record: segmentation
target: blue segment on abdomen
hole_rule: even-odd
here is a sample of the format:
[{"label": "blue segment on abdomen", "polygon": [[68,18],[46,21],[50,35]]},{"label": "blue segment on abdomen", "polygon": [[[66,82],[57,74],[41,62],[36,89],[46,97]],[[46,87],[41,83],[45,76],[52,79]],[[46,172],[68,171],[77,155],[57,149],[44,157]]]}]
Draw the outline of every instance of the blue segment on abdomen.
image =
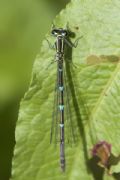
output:
[{"label": "blue segment on abdomen", "polygon": [[60,127],[63,128],[64,126],[64,124],[60,124]]},{"label": "blue segment on abdomen", "polygon": [[64,69],[60,69],[59,67],[59,71],[62,72],[63,70]]},{"label": "blue segment on abdomen", "polygon": [[61,111],[65,110],[64,109],[64,105],[59,105],[60,112]]},{"label": "blue segment on abdomen", "polygon": [[59,89],[61,91],[63,91],[64,87],[62,86],[60,86]]}]

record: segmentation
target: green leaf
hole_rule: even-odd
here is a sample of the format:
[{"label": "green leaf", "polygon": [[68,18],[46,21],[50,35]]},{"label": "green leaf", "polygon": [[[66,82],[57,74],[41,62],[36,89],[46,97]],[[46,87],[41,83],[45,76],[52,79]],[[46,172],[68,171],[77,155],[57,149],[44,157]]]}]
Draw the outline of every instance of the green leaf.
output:
[{"label": "green leaf", "polygon": [[[120,13],[119,9],[120,5],[120,1],[98,0],[94,1],[88,0],[74,0],[56,17],[55,24],[59,27],[65,27],[68,21],[70,30],[75,33],[76,38],[82,36],[76,49],[72,49],[72,53],[68,53],[68,57],[72,56],[72,60],[76,68],[67,62],[66,72],[69,90],[71,110],[73,122],[73,126],[77,139],[77,143],[71,147],[70,145],[66,144],[65,148],[66,160],[66,169],[65,173],[61,173],[59,165],[59,143],[54,148],[54,145],[50,145],[50,131],[52,118],[51,118],[53,103],[54,90],[56,74],[56,62],[47,69],[56,52],[49,49],[47,42],[44,40],[40,53],[37,57],[34,65],[31,84],[27,93],[21,103],[18,122],[17,121],[16,134],[16,144],[14,154],[12,173],[12,180],[28,180],[50,179],[54,180],[63,179],[73,179],[77,180],[82,179],[89,180],[95,178],[98,180],[103,177],[104,180],[115,178],[113,176],[109,177],[106,173],[103,175],[97,164],[91,158],[91,150],[94,144],[100,141],[108,141],[112,146],[112,153],[119,155],[119,147],[120,111],[119,107],[120,97],[120,88],[119,84],[120,74],[119,56],[120,48],[119,44],[120,44],[119,32],[120,26],[119,21],[120,17]],[[47,39],[52,43],[56,40],[48,34],[47,35]],[[66,128],[66,135],[69,134],[67,126]],[[74,43],[74,38],[70,40]],[[98,172],[96,174],[96,170],[98,166]]]},{"label": "green leaf", "polygon": [[114,166],[112,166],[111,170],[110,168],[111,173],[119,173],[120,171],[120,163],[119,161],[118,165]]}]

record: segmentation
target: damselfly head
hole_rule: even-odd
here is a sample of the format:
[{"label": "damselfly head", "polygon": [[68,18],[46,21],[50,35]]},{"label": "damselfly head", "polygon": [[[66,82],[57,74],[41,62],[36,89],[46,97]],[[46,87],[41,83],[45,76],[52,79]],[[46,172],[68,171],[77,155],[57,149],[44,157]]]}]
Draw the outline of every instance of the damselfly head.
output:
[{"label": "damselfly head", "polygon": [[51,32],[52,35],[56,37],[58,36],[65,37],[69,34],[68,33],[66,29],[58,28],[60,29],[53,29]]}]

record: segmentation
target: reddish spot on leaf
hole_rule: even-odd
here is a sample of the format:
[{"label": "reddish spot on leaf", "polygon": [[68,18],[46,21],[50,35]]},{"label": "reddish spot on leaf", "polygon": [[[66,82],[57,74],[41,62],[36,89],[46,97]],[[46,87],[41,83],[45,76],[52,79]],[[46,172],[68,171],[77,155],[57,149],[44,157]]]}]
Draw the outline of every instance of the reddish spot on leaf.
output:
[{"label": "reddish spot on leaf", "polygon": [[92,155],[95,156],[99,157],[100,159],[99,163],[97,164],[100,166],[106,168],[108,167],[108,161],[111,154],[111,144],[109,144],[109,143],[105,141],[102,141],[100,142],[95,145],[94,146],[92,150]]}]

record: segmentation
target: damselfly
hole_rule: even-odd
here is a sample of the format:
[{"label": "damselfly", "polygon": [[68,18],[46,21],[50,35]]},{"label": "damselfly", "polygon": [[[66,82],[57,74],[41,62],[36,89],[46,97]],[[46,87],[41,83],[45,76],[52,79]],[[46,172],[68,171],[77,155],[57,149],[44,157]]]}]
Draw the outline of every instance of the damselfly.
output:
[{"label": "damselfly", "polygon": [[[64,104],[65,104],[65,100],[64,98],[65,92],[65,87],[64,70],[64,64],[65,58],[64,60],[65,50],[65,45],[66,45],[72,48],[73,47],[77,47],[78,41],[80,38],[77,39],[74,44],[72,43],[68,40],[69,34],[69,33],[68,29],[58,28],[53,27],[51,33],[56,39],[54,46],[51,45],[49,41],[48,42],[50,47],[56,49],[55,62],[57,62],[57,74],[56,91],[57,91],[56,95],[56,99],[54,103],[57,108],[56,111],[57,116],[56,117],[56,125],[57,123],[59,124],[59,128],[60,146],[60,164],[62,171],[65,171],[65,134],[64,123],[66,119],[65,118],[64,113],[64,109],[66,108]],[[51,135],[51,140],[49,141],[52,141],[53,130],[53,126],[54,122],[52,122]],[[53,116],[53,121],[55,120]]]}]

